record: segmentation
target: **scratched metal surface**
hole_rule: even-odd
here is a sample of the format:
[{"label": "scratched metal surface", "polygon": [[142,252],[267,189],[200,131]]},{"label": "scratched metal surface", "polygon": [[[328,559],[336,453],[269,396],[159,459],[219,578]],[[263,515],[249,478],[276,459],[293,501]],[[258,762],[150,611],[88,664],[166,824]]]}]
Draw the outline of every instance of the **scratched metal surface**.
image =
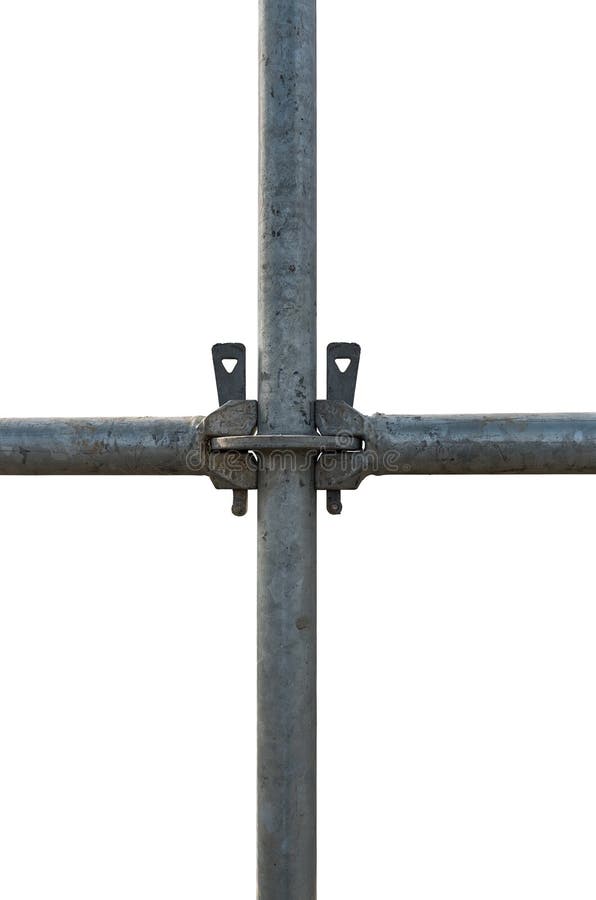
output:
[{"label": "scratched metal surface", "polygon": [[187,458],[197,441],[197,425],[201,418],[145,418],[41,419],[0,419],[0,475],[128,475],[132,474],[163,475],[193,474],[187,463]]},{"label": "scratched metal surface", "polygon": [[[271,454],[265,453],[258,477],[258,895],[261,900],[313,900],[316,896],[316,496],[313,464],[298,450],[285,466],[272,465]],[[260,35],[259,360],[259,434],[311,435],[315,433],[314,404],[316,397],[316,137],[315,0],[260,0]]]},{"label": "scratched metal surface", "polygon": [[367,475],[416,474],[438,475],[461,474],[587,474],[596,472],[596,413],[566,414],[415,416],[364,415],[346,405],[317,401],[317,422],[322,433],[359,435],[366,443],[362,452],[335,454],[323,454],[317,467],[317,484],[319,488],[355,489]]}]

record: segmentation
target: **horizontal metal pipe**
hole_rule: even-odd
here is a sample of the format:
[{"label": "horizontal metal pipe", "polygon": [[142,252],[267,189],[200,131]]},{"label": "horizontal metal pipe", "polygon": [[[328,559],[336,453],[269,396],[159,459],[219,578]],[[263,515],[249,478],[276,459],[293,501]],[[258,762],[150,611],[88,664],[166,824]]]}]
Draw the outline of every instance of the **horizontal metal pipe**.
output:
[{"label": "horizontal metal pipe", "polygon": [[[596,472],[596,414],[535,414],[531,415],[487,415],[374,417],[378,438],[377,451],[389,454],[396,449],[399,453],[397,466],[413,474],[485,474],[528,473],[543,474]],[[388,454],[380,464],[391,474],[394,464]]]},{"label": "horizontal metal pipe", "polygon": [[323,454],[317,469],[318,488],[355,488],[366,475],[409,474],[443,475],[458,474],[547,474],[596,473],[596,414],[465,415],[443,416],[364,416],[344,405],[319,403],[319,425],[324,432],[356,434],[365,440],[365,449],[361,453]]},{"label": "horizontal metal pipe", "polygon": [[197,426],[201,418],[183,418],[22,419],[0,419],[0,475],[163,475],[206,474],[196,463],[192,454],[197,445]]}]

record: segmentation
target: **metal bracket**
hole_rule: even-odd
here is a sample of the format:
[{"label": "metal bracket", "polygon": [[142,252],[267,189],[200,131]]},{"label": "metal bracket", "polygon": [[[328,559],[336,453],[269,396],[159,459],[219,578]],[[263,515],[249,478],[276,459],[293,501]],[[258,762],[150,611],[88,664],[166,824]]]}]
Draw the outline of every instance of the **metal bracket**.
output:
[{"label": "metal bracket", "polygon": [[[232,513],[237,516],[243,516],[247,513],[248,499],[247,489],[256,488],[256,471],[250,469],[250,460],[249,456],[239,457],[236,452],[233,461],[230,454],[209,453],[213,448],[210,439],[231,435],[250,435],[257,427],[257,408],[256,401],[246,401],[246,347],[241,343],[218,343],[211,348],[220,409],[206,418],[206,429],[203,435],[204,449],[208,452],[208,457],[218,471],[211,476],[213,484],[219,488],[232,486],[233,492]],[[241,487],[234,487],[232,482],[237,481],[240,473],[251,483]],[[244,401],[244,407],[229,407],[232,402],[239,403]],[[236,421],[239,413],[240,421]]]},{"label": "metal bracket", "polygon": [[216,489],[233,489],[234,497],[232,510],[235,515],[245,515],[247,507],[247,490],[257,489],[257,474],[254,462],[248,454],[234,450],[227,452],[214,452],[212,445],[213,440],[228,435],[249,435],[255,430],[257,423],[257,401],[229,401],[197,423],[197,444],[195,450],[188,456],[188,468],[208,475]]},{"label": "metal bracket", "polygon": [[[246,350],[245,345],[238,343],[217,343],[212,348],[212,355],[215,374],[219,405],[223,406],[226,402],[233,400],[246,400]],[[225,363],[231,364],[227,368]]]},{"label": "metal bracket", "polygon": [[[361,348],[357,343],[335,342],[329,344],[327,348],[327,399],[336,402],[344,402],[353,407],[354,402]],[[339,365],[343,362],[347,362],[345,366]]]},{"label": "metal bracket", "polygon": [[[353,406],[354,400],[361,349],[357,343],[339,342],[329,343],[327,350],[327,400],[334,403],[344,403]],[[327,511],[333,515],[339,515],[342,511],[341,491],[337,489],[327,489]],[[361,447],[351,447],[345,446],[339,449],[346,450],[361,449]],[[348,365],[341,365],[342,361]]]},{"label": "metal bracket", "polygon": [[355,490],[367,474],[376,474],[375,462],[378,458],[376,433],[373,426],[374,418],[365,416],[346,403],[326,400],[316,402],[316,423],[320,434],[349,434],[360,439],[361,447],[357,452],[322,453],[316,465],[316,486],[318,490],[327,490],[328,495],[340,494],[341,490]]}]

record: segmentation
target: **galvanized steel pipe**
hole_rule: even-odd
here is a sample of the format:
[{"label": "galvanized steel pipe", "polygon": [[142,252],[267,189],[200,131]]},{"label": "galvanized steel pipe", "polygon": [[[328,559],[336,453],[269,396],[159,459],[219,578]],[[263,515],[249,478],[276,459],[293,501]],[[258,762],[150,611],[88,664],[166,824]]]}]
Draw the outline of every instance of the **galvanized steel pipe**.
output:
[{"label": "galvanized steel pipe", "polygon": [[395,461],[398,470],[413,474],[558,474],[596,472],[596,414],[472,415],[440,416],[374,416],[381,470],[392,474],[390,453],[398,451]]},{"label": "galvanized steel pipe", "polygon": [[326,489],[356,488],[366,475],[546,474],[596,473],[596,413],[546,414],[419,416],[363,415],[345,405],[319,401],[317,405],[318,424],[323,433],[359,435],[365,442],[365,449],[354,453],[323,453],[317,467],[317,486]]},{"label": "galvanized steel pipe", "polygon": [[193,453],[197,439],[196,423],[201,419],[187,418],[118,418],[72,419],[0,419],[0,475],[178,475],[203,474],[197,467]]},{"label": "galvanized steel pipe", "polygon": [[[293,452],[281,467],[265,451],[258,477],[258,898],[264,900],[314,900],[316,894],[316,498],[313,461],[301,452]],[[315,434],[314,404],[316,397],[316,115],[315,0],[260,0],[259,390],[259,434]]]}]

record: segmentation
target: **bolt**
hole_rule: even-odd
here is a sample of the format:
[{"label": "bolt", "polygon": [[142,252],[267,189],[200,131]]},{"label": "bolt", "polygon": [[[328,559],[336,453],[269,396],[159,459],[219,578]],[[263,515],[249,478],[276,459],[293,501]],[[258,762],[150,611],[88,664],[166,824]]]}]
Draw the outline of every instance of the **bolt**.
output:
[{"label": "bolt", "polygon": [[328,512],[332,515],[337,515],[341,514],[342,510],[341,495],[340,491],[327,491],[327,508]]}]

